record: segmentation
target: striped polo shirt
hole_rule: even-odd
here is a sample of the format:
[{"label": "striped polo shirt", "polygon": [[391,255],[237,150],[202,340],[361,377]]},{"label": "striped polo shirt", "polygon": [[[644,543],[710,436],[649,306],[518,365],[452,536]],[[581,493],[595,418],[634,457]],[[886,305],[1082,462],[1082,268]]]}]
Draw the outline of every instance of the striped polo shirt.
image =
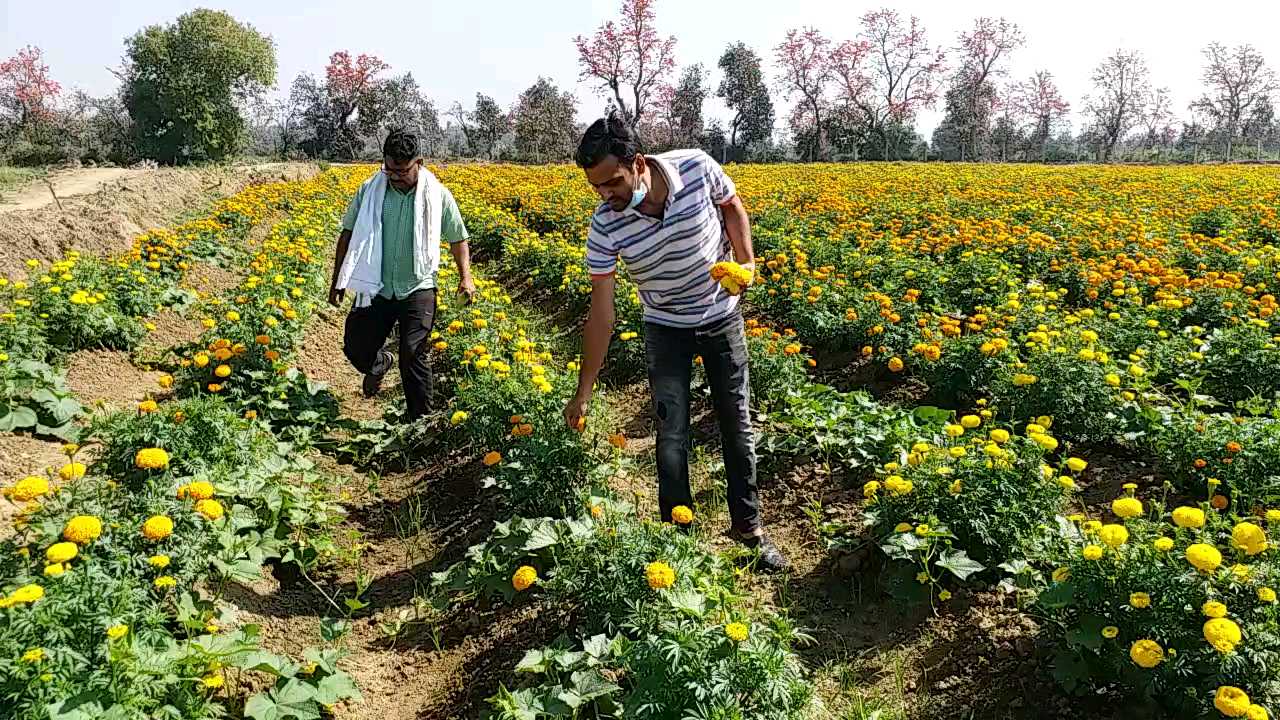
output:
[{"label": "striped polo shirt", "polygon": [[620,258],[637,287],[647,322],[678,328],[694,328],[719,320],[736,311],[739,297],[728,294],[709,274],[715,262],[732,260],[731,244],[725,231],[720,206],[734,198],[736,188],[721,166],[701,150],[676,150],[645,157],[665,178],[669,187],[663,219],[652,218],[632,208],[618,213],[603,203],[594,212],[587,241],[586,264],[591,275],[606,275],[615,271]]}]

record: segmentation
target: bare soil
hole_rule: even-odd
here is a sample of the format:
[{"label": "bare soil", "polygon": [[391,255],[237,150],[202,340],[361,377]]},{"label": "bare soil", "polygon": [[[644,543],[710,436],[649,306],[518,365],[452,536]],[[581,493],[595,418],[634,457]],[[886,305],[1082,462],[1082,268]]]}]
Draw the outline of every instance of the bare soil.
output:
[{"label": "bare soil", "polygon": [[165,168],[150,170],[84,169],[56,173],[51,179],[59,198],[56,202],[41,179],[16,195],[20,202],[0,204],[0,273],[14,273],[26,259],[57,260],[72,248],[91,255],[105,255],[128,248],[134,237],[148,228],[164,226],[254,182],[301,179],[318,171],[314,164],[281,163],[250,166],[221,166],[202,168]]}]

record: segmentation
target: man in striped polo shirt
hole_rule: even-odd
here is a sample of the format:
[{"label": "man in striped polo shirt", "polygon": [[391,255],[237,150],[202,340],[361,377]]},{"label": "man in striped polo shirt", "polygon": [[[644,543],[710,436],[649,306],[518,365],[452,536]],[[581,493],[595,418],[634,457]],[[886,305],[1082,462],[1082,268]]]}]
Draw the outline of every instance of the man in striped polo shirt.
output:
[{"label": "man in striped polo shirt", "polygon": [[576,395],[564,409],[565,420],[575,428],[583,416],[608,349],[615,322],[615,270],[621,258],[637,287],[644,311],[648,373],[658,422],[657,461],[660,509],[664,520],[670,520],[673,507],[693,505],[688,466],[690,435],[690,382],[694,356],[702,356],[721,433],[733,530],[740,542],[759,551],[757,567],[772,571],[787,569],[788,561],[762,531],[756,480],[756,461],[749,406],[748,355],[738,296],[728,294],[709,274],[714,263],[734,259],[750,267],[754,261],[748,217],[731,180],[714,160],[701,150],[678,150],[648,157],[640,153],[633,133],[619,118],[614,116],[594,122],[582,139],[575,159],[603,201],[593,215],[587,243],[587,265],[593,281],[590,310],[584,333],[583,356]]}]

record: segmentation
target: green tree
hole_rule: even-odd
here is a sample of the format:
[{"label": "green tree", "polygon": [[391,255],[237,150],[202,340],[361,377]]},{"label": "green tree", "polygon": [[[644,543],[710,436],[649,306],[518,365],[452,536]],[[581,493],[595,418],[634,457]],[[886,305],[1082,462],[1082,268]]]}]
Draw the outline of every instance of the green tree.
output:
[{"label": "green tree", "polygon": [[275,48],[272,39],[221,11],[199,9],[180,16],[172,25],[152,25],[126,40],[125,102],[133,123],[134,138],[141,156],[167,163],[183,163],[224,158],[238,150],[247,125],[239,109],[246,99],[275,82],[276,69]]},{"label": "green tree", "polygon": [[569,160],[572,156],[578,136],[575,119],[576,113],[576,101],[572,93],[560,91],[550,80],[540,77],[537,82],[521,94],[512,113],[512,123],[514,127],[514,147],[521,159],[539,163]]},{"label": "green tree", "polygon": [[761,68],[761,58],[744,43],[739,42],[728,47],[717,63],[724,74],[716,94],[722,99],[733,114],[730,122],[726,148],[720,159],[727,160],[730,154],[736,159],[742,159],[746,148],[768,141],[772,135],[775,112]]}]

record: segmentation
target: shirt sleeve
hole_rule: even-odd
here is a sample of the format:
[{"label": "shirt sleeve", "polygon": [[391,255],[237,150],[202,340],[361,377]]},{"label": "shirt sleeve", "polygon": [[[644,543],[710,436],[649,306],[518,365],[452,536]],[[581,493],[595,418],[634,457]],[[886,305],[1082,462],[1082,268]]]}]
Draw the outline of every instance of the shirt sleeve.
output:
[{"label": "shirt sleeve", "polygon": [[452,193],[446,188],[442,188],[442,202],[441,237],[452,245],[469,239],[469,234],[465,226],[460,210]]},{"label": "shirt sleeve", "polygon": [[586,253],[586,263],[590,275],[607,275],[615,272],[618,255],[618,250],[609,234],[604,231],[599,219],[593,215],[587,240]]},{"label": "shirt sleeve", "polygon": [[708,155],[703,153],[703,165],[706,182],[713,202],[718,205],[722,205],[730,201],[736,195],[736,186],[724,171],[721,165]]},{"label": "shirt sleeve", "polygon": [[342,220],[342,229],[346,231],[352,231],[356,223],[362,198],[365,187],[361,186],[351,200],[344,213]]}]

